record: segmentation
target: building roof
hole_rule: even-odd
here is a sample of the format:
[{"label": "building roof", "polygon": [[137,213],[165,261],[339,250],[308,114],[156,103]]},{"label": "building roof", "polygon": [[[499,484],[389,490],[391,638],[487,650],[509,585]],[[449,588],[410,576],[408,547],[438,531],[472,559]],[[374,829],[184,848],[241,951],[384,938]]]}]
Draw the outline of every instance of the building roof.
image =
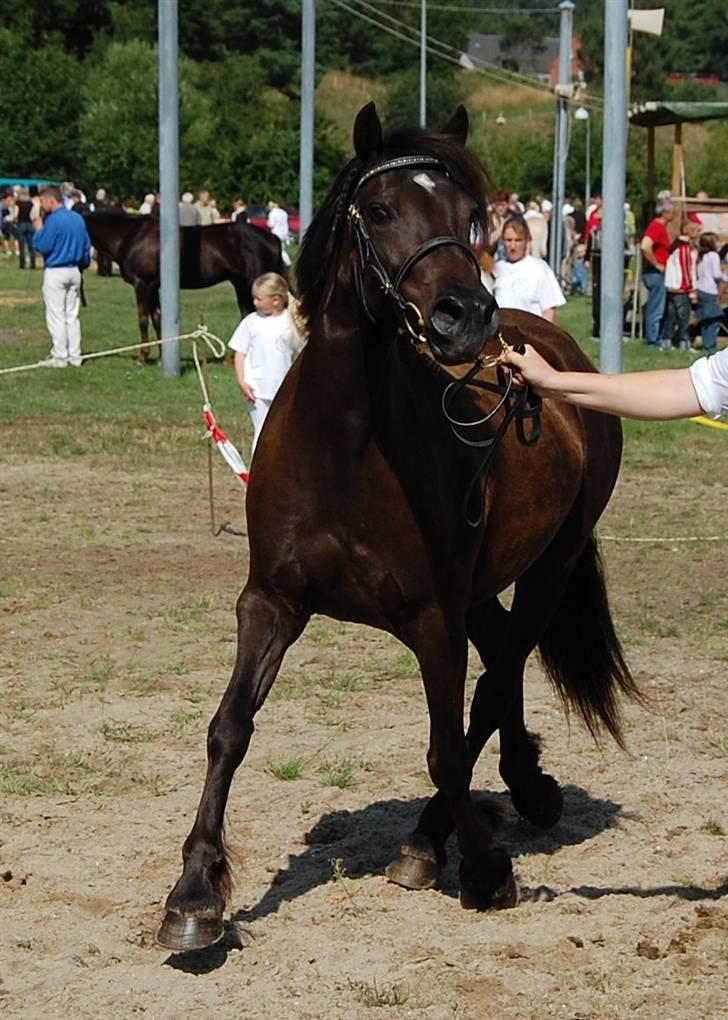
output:
[{"label": "building roof", "polygon": [[709,120],[728,118],[728,102],[672,102],[652,101],[634,105],[630,108],[629,117],[631,123],[639,126],[652,127],[676,124],[686,122],[699,122]]},{"label": "building roof", "polygon": [[505,49],[501,49],[501,37],[497,34],[469,34],[466,55],[473,60],[478,60],[527,74],[533,74],[548,78],[553,61],[559,57],[559,38],[555,36],[546,36],[543,41],[544,45],[540,48],[528,45],[520,45]]}]

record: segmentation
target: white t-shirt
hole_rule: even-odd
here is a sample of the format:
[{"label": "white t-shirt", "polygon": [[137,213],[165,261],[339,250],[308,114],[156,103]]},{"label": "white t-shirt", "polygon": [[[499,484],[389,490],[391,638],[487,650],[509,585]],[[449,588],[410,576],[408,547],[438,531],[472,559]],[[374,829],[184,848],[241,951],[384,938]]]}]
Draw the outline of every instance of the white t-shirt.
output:
[{"label": "white t-shirt", "polygon": [[563,306],[566,302],[555,276],[549,266],[544,260],[527,254],[523,259],[516,262],[510,262],[503,260],[496,262],[494,295],[499,307],[523,310],[542,316],[546,309]]},{"label": "white t-shirt", "polygon": [[691,378],[700,404],[706,414],[712,418],[718,418],[724,413],[728,412],[728,348],[724,348],[713,356],[701,358],[695,361],[690,367]]},{"label": "white t-shirt", "polygon": [[269,212],[267,218],[267,223],[271,232],[281,240],[282,244],[286,243],[289,231],[288,213],[280,207],[274,207]]},{"label": "white t-shirt", "polygon": [[231,349],[245,354],[244,372],[245,378],[255,392],[256,398],[272,400],[292,363],[295,347],[295,336],[288,308],[279,315],[264,315],[258,312],[254,312],[245,317],[236,328],[228,344]]}]

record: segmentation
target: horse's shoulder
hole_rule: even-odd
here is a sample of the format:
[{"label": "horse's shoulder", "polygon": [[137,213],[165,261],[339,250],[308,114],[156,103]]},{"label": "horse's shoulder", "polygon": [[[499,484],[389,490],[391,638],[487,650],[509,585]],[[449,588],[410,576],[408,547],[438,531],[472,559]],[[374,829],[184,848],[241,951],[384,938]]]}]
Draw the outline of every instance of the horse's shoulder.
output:
[{"label": "horse's shoulder", "polygon": [[501,334],[506,343],[510,345],[529,343],[558,368],[566,368],[585,371],[594,370],[593,364],[569,333],[554,323],[532,313],[514,309],[502,309],[500,318]]}]

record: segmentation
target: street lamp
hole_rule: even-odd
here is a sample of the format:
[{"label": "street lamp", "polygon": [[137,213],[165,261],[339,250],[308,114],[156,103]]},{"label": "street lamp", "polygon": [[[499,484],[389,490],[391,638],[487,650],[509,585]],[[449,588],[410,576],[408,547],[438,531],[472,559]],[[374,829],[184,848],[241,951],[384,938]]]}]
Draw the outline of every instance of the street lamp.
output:
[{"label": "street lamp", "polygon": [[590,141],[590,114],[586,107],[580,106],[575,111],[574,116],[576,120],[584,121],[586,130],[585,159],[585,189],[584,212],[588,209],[591,196],[591,182],[590,178],[591,174]]}]

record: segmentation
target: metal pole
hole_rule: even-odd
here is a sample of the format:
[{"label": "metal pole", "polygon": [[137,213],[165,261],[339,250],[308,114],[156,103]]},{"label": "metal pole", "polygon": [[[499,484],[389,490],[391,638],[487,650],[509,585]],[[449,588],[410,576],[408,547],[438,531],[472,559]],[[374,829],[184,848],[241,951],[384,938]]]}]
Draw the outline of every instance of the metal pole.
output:
[{"label": "metal pole", "polygon": [[419,124],[421,128],[426,128],[426,104],[427,72],[426,38],[427,26],[427,7],[426,0],[421,0],[420,35],[420,56],[419,101]]},{"label": "metal pole", "polygon": [[300,227],[299,239],[302,238],[313,217],[313,169],[314,135],[315,81],[315,0],[303,0],[302,7],[301,70],[300,170],[299,193]]},{"label": "metal pole", "polygon": [[[158,0],[159,104],[160,239],[160,297],[162,337],[174,337],[180,334],[180,239],[178,202],[179,190],[178,70],[178,0]],[[173,340],[162,345],[161,361],[163,376],[168,377],[180,376],[180,340]]]},{"label": "metal pole", "polygon": [[558,94],[555,171],[553,197],[550,262],[553,272],[560,278],[563,241],[563,209],[565,193],[565,171],[568,152],[568,101],[566,93],[572,82],[571,67],[572,31],[574,4],[571,0],[564,0],[560,5],[559,84],[561,88]]},{"label": "metal pole", "polygon": [[590,132],[591,114],[586,118],[586,139],[585,190],[585,196],[584,213],[588,208],[591,195],[591,145]]},{"label": "metal pole", "polygon": [[600,320],[601,326],[600,369],[605,372],[620,372],[622,365],[625,231],[624,223],[627,135],[626,53],[628,32],[628,0],[609,0],[605,3],[604,72],[604,97],[603,185],[602,192],[603,199]]}]

